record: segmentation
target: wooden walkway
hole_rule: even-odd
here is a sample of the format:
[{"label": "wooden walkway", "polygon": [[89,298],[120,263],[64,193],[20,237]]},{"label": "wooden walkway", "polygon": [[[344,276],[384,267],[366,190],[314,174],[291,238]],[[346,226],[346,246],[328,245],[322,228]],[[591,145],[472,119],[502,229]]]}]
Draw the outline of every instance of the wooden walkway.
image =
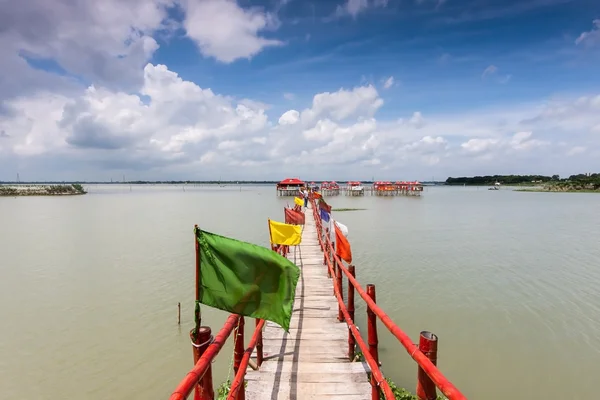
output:
[{"label": "wooden walkway", "polygon": [[291,248],[288,257],[300,267],[301,275],[297,287],[289,335],[277,325],[271,322],[266,323],[263,334],[263,346],[264,358],[262,366],[257,372],[249,368],[246,375],[246,400],[271,399],[286,400],[307,399],[325,399],[362,400],[371,398],[371,386],[367,377],[368,366],[363,362],[349,362],[348,357],[348,328],[345,322],[341,323],[337,320],[338,304],[333,292],[333,281],[327,277],[326,268],[323,264],[323,256],[318,241],[315,223],[310,207],[306,213],[306,224],[303,231],[301,245],[295,249]]}]

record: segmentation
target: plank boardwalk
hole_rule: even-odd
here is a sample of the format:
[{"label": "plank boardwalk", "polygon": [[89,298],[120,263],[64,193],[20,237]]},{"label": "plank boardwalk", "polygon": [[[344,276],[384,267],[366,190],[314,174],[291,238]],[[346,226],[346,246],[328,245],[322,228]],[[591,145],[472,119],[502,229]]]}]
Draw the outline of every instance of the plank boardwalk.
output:
[{"label": "plank boardwalk", "polygon": [[266,323],[263,334],[263,347],[264,361],[259,370],[255,371],[249,368],[246,375],[247,382],[246,399],[252,400],[265,399],[291,400],[302,399],[330,399],[355,400],[371,398],[371,387],[367,377],[368,366],[363,362],[349,362],[348,357],[348,328],[345,322],[340,323],[337,319],[338,304],[333,292],[333,281],[328,278],[317,236],[315,221],[309,208],[306,213],[306,224],[303,231],[301,244],[297,249],[291,248],[288,257],[300,267],[301,275],[297,287],[289,335],[277,325],[270,322]]}]

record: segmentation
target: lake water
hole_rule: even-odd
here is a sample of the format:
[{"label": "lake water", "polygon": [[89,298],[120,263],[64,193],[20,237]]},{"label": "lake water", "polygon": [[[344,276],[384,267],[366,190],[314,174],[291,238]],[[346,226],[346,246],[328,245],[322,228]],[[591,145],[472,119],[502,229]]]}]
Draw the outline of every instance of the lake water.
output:
[{"label": "lake water", "polygon": [[[166,399],[193,364],[188,332],[193,326],[194,271],[193,226],[268,246],[267,218],[283,220],[283,206],[292,199],[276,198],[274,186],[214,187],[149,186],[91,185],[86,196],[0,198],[0,396],[3,400],[30,399],[77,399],[96,400],[135,398]],[[427,187],[421,198],[329,197],[332,207],[359,207],[365,211],[333,213],[338,220],[348,226],[359,282],[376,284],[378,303],[417,342],[420,330],[430,330],[439,336],[438,366],[470,399],[573,399],[596,398],[600,361],[600,196],[592,194],[524,193],[508,190],[488,191],[483,188]],[[417,366],[380,323],[380,351],[384,373],[400,385],[414,390]],[[226,380],[231,361],[231,342],[215,364],[215,383]],[[227,314],[203,306],[203,322],[219,330]],[[366,334],[364,306],[358,308],[356,316]],[[177,303],[182,302],[182,325],[177,326]]]}]

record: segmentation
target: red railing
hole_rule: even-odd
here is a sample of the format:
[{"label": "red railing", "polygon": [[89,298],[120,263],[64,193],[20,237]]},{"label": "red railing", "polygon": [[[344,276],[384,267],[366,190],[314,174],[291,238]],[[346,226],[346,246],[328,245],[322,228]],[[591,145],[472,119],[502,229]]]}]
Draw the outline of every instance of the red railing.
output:
[{"label": "red railing", "polygon": [[[375,286],[368,284],[366,292],[355,278],[355,266],[349,265],[347,269],[341,260],[336,254],[334,245],[331,241],[329,229],[323,228],[321,219],[315,201],[311,200],[312,209],[317,229],[319,243],[324,254],[324,263],[327,267],[329,276],[334,278],[334,293],[338,302],[338,320],[346,322],[349,328],[348,344],[349,348],[348,354],[350,359],[354,359],[355,344],[359,347],[371,371],[372,400],[378,400],[382,390],[386,400],[391,400],[395,398],[379,367],[377,324],[378,318],[384,325],[398,340],[418,365],[417,396],[420,400],[435,400],[437,396],[436,387],[450,400],[466,400],[465,396],[442,374],[436,366],[437,356],[437,336],[427,331],[421,332],[419,346],[414,344],[408,335],[404,333],[376,303]],[[367,303],[367,327],[368,347],[362,338],[359,331],[354,322],[354,290]],[[343,293],[343,276],[347,276],[348,284],[348,305],[344,304]]]},{"label": "red railing", "polygon": [[[194,400],[214,400],[214,392],[211,365],[230,335],[234,330],[234,360],[233,365],[235,376],[231,384],[230,391],[227,398],[233,400],[245,400],[245,390],[244,379],[247,368],[250,363],[250,356],[256,347],[256,363],[250,365],[254,369],[258,369],[263,361],[263,344],[262,331],[265,321],[261,319],[256,319],[256,326],[248,347],[244,349],[244,332],[245,320],[243,316],[231,314],[217,335],[213,339],[210,327],[200,325],[199,307],[197,308],[195,317],[196,321],[196,327],[190,331],[190,337],[192,341],[194,358],[194,367],[179,384],[169,400],[185,400],[194,390]],[[195,232],[194,235],[196,258],[196,270],[198,275],[200,270],[200,251]],[[288,250],[288,246],[272,246],[272,250],[284,255]],[[198,276],[196,276],[196,301],[199,297]]]},{"label": "red railing", "polygon": [[[324,263],[327,267],[329,276],[334,278],[333,292],[338,302],[338,321],[345,321],[349,328],[348,345],[348,355],[351,361],[355,356],[355,346],[359,347],[371,371],[372,400],[378,400],[381,391],[387,400],[394,399],[394,395],[379,366],[377,324],[377,317],[400,342],[418,365],[417,397],[422,400],[435,400],[437,395],[436,386],[450,400],[466,400],[466,397],[436,368],[437,337],[429,332],[421,332],[419,347],[415,346],[408,336],[376,305],[375,285],[367,285],[366,292],[355,279],[355,268],[352,264],[346,268],[335,252],[335,247],[330,238],[328,229],[323,229],[321,220],[315,201],[311,199],[313,214],[316,223],[319,243],[324,254]],[[217,335],[213,339],[210,327],[200,326],[199,314],[197,314],[197,327],[190,332],[194,353],[194,367],[179,384],[171,396],[169,400],[185,400],[194,390],[194,400],[214,400],[214,394],[211,365],[230,335],[234,332],[234,376],[227,399],[232,400],[245,400],[245,376],[248,365],[257,370],[263,362],[263,345],[262,330],[266,321],[256,318],[256,326],[248,346],[244,348],[244,330],[245,320],[243,316],[231,314]],[[354,322],[354,298],[355,290],[367,304],[367,345]],[[343,275],[348,279],[348,301],[346,306],[342,293]],[[284,256],[289,250],[288,246],[272,246],[273,250]],[[197,272],[200,267],[199,249],[196,244],[196,254]],[[256,347],[256,364],[250,358]]]}]

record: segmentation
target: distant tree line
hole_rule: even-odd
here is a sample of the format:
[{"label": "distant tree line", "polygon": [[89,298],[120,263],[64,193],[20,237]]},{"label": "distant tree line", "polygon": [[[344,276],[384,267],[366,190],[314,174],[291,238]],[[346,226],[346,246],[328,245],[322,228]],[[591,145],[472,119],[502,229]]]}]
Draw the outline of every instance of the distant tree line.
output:
[{"label": "distant tree line", "polygon": [[566,183],[591,184],[600,184],[600,173],[589,173],[587,174],[582,174],[572,175],[567,178],[561,179],[559,175],[546,176],[542,175],[501,175],[485,176],[463,177],[449,177],[446,181],[446,185],[492,185],[496,182],[506,185],[516,185],[536,183],[557,183],[561,182]]},{"label": "distant tree line", "polygon": [[[540,175],[494,175],[492,176],[456,177],[458,178],[448,177],[445,184],[450,185],[492,185],[496,182],[507,185],[511,185],[538,182],[544,183],[553,180],[553,177]],[[557,174],[555,177],[558,178]]]}]

